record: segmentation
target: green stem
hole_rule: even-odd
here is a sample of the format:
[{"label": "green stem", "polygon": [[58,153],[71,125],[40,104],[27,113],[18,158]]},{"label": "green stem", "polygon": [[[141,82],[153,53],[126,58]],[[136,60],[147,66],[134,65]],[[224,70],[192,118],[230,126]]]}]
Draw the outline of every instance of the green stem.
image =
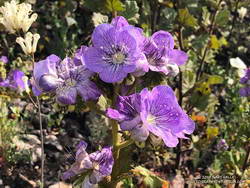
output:
[{"label": "green stem", "polygon": [[118,149],[122,149],[134,143],[134,140],[130,139],[131,140],[127,140],[122,143],[118,145],[117,146]]},{"label": "green stem", "polygon": [[[117,122],[115,120],[109,119],[109,122],[112,127],[112,141],[113,149],[114,165],[113,170],[111,176],[112,181],[111,183],[111,187],[116,187],[117,183],[116,179],[119,174],[119,167],[118,163],[120,150],[119,145],[120,140],[119,131],[119,126]],[[112,99],[112,107],[114,107],[116,103],[117,96],[119,95],[119,91],[120,89],[119,85],[114,85],[114,91]]]}]

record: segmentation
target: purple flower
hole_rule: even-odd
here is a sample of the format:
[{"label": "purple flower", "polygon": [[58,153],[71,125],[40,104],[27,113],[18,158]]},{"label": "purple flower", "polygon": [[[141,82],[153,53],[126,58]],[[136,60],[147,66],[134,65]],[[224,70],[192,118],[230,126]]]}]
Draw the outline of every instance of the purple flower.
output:
[{"label": "purple flower", "polygon": [[140,94],[136,93],[128,96],[120,96],[119,95],[117,104],[116,109],[111,109],[110,107],[107,111],[107,115],[111,118],[116,120],[119,121],[120,126],[123,131],[130,131],[131,133],[131,138],[137,141],[145,141],[149,135],[148,131],[143,124],[142,120],[141,119],[140,113],[142,110],[141,103],[142,99]]},{"label": "purple flower", "polygon": [[247,97],[250,96],[250,68],[249,68],[245,70],[245,75],[240,79],[240,83],[244,85],[246,87],[244,87],[239,90],[239,94],[243,97]]},{"label": "purple flower", "polygon": [[246,84],[250,85],[250,68],[249,68],[245,70],[245,75],[240,79],[240,83],[242,84]]},{"label": "purple flower", "polygon": [[216,150],[227,150],[229,147],[225,139],[220,139],[218,143],[217,144],[216,148],[218,149]]},{"label": "purple flower", "polygon": [[94,74],[86,69],[85,65],[76,65],[72,59],[66,57],[62,62],[60,58],[55,55],[50,55],[44,60],[37,62],[34,67],[33,76],[34,78],[33,91],[36,96],[43,92],[49,92],[56,93],[56,97],[59,102],[65,104],[72,104],[76,103],[76,99],[78,94],[81,96],[84,101],[92,99],[98,99],[100,93],[98,89],[95,84],[88,79]]},{"label": "purple flower", "polygon": [[8,60],[7,56],[1,56],[0,58],[0,62],[2,62],[6,64],[7,62],[8,64]]},{"label": "purple flower", "polygon": [[172,74],[172,75],[176,75],[176,73],[173,73],[172,66],[170,66],[171,64],[180,66],[181,65],[185,64],[186,60],[187,61],[188,57],[186,53],[180,50],[174,49],[174,40],[171,34],[167,32],[163,31],[158,31],[153,34],[150,38],[148,38],[144,44],[144,49],[143,51],[147,58],[149,65],[149,69],[152,71],[161,72],[167,75]]},{"label": "purple flower", "polygon": [[6,79],[0,82],[0,87],[7,87],[11,89],[17,90],[21,92],[25,90],[25,84],[23,80],[23,78],[25,75],[22,71],[18,70],[14,70],[12,71],[8,74],[8,75]]},{"label": "purple flower", "polygon": [[111,147],[104,147],[101,151],[97,151],[93,153],[89,154],[86,152],[87,144],[86,142],[82,141],[78,144],[75,160],[75,162],[71,167],[71,168],[64,173],[63,172],[62,179],[65,180],[84,172],[89,172],[88,177],[87,175],[88,184],[96,184],[102,180],[105,177],[111,174],[114,162],[113,156],[112,155],[112,151]]},{"label": "purple flower", "polygon": [[84,54],[88,48],[89,47],[82,45],[84,46],[82,46],[78,49],[77,49],[73,59],[74,63],[78,66],[81,65],[85,65],[84,56]]},{"label": "purple flower", "polygon": [[89,47],[84,55],[86,66],[91,71],[99,73],[100,78],[105,82],[112,83],[122,81],[126,77],[128,73],[132,73],[137,71],[138,66],[142,64],[143,54],[141,48],[144,38],[142,34],[141,30],[128,24],[126,20],[122,17],[117,17],[113,19],[111,24],[104,24],[98,25],[95,29],[93,33],[92,38],[93,47]]},{"label": "purple flower", "polygon": [[194,130],[195,124],[181,108],[178,103],[173,91],[170,87],[166,86],[156,86],[152,91],[148,91],[146,88],[141,91],[140,94],[135,94],[128,96],[119,97],[118,102],[116,109],[109,108],[107,111],[107,115],[111,118],[119,121],[122,130],[127,130],[131,132],[131,136],[134,140],[139,141],[145,141],[150,133],[162,138],[166,146],[171,147],[175,147],[178,143],[178,138],[186,138],[184,134],[191,134]]}]

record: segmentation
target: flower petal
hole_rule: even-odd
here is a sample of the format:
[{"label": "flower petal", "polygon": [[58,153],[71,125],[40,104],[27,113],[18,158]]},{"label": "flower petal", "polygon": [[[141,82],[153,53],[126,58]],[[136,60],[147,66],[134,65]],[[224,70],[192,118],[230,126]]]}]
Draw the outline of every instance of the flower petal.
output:
[{"label": "flower petal", "polygon": [[69,104],[75,104],[77,95],[77,89],[73,87],[63,87],[56,90],[57,101],[63,104],[71,105]]},{"label": "flower petal", "polygon": [[106,47],[110,46],[112,42],[114,42],[115,39],[112,31],[115,31],[109,29],[115,28],[110,24],[99,24],[94,30],[92,36],[92,42],[94,46],[95,47],[99,48],[100,47]]},{"label": "flower petal", "polygon": [[185,64],[188,59],[188,57],[186,53],[180,50],[172,49],[174,50],[170,50],[169,55],[168,53],[169,63],[174,63],[178,65],[179,66]]},{"label": "flower petal", "polygon": [[35,62],[33,73],[34,78],[36,82],[39,82],[40,77],[45,74],[50,74],[56,76],[57,76],[57,72],[56,67],[60,60],[61,59],[57,56],[52,54],[53,55],[48,56],[45,60],[40,61],[36,63]]},{"label": "flower petal", "polygon": [[173,49],[174,47],[174,40],[172,36],[169,32],[164,31],[160,30],[162,31],[158,31],[153,34],[152,37],[151,37],[153,41],[154,41],[158,48],[162,48]]},{"label": "flower petal", "polygon": [[101,94],[99,90],[95,84],[95,83],[92,82],[88,80],[84,81],[82,81],[77,84],[77,90],[79,94],[83,99],[84,101],[91,100],[97,100],[99,98],[100,94]]},{"label": "flower petal", "polygon": [[92,71],[94,72],[98,72],[98,73],[102,72],[105,68],[109,66],[109,64],[108,66],[104,60],[103,61],[104,52],[100,49],[92,47],[89,47],[86,51],[84,56],[84,60],[87,68]]},{"label": "flower petal", "polygon": [[111,24],[118,29],[120,29],[124,27],[129,25],[129,24],[125,18],[121,16],[116,16],[116,17],[112,19]]}]

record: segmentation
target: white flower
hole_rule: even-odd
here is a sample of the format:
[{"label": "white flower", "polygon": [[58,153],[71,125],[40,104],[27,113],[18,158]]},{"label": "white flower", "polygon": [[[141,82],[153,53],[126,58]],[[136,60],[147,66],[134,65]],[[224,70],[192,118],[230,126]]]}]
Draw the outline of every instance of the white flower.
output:
[{"label": "white flower", "polygon": [[247,12],[247,8],[243,7],[241,7],[241,8],[237,10],[240,18],[243,19],[245,16]]},{"label": "white flower", "polygon": [[5,2],[4,6],[0,7],[0,12],[2,15],[0,18],[0,23],[4,25],[7,31],[11,33],[15,33],[17,31],[21,30],[25,33],[27,32],[32,24],[37,18],[38,15],[36,13],[32,14],[32,9],[31,5],[27,3],[23,3],[19,4],[14,0],[10,1],[12,2]]},{"label": "white flower", "polygon": [[108,21],[108,16],[104,15],[100,13],[96,13],[94,12],[92,17],[92,21],[93,21],[95,27],[99,25],[100,24],[107,23]]},{"label": "white flower", "polygon": [[230,58],[230,62],[231,66],[238,69],[238,75],[239,77],[243,77],[245,73],[245,71],[247,68],[247,67],[243,61],[238,57],[234,58]]},{"label": "white flower", "polygon": [[28,82],[29,80],[27,76],[23,76],[22,79],[22,80],[24,83],[24,87],[26,92],[29,93],[30,93],[29,83]]},{"label": "white flower", "polygon": [[177,64],[168,63],[167,65],[166,63],[166,67],[168,71],[169,71],[168,76],[173,76],[173,77],[177,76],[179,72],[179,68]]},{"label": "white flower", "polygon": [[25,38],[20,37],[19,36],[16,40],[17,43],[21,46],[23,51],[26,55],[33,54],[36,52],[37,45],[39,38],[40,40],[40,35],[36,33],[37,34],[31,34],[33,33],[29,32],[25,35]]}]

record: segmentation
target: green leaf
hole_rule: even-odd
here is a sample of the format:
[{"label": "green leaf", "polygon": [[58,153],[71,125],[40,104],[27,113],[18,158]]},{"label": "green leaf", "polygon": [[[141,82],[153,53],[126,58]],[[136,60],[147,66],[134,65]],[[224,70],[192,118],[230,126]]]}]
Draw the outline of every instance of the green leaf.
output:
[{"label": "green leaf", "polygon": [[138,20],[140,15],[138,14],[139,8],[136,1],[125,1],[125,9],[127,9],[123,12],[122,13],[121,15],[124,17],[132,24],[138,23]]},{"label": "green leaf", "polygon": [[125,10],[124,6],[120,0],[106,0],[105,6],[108,11],[112,12],[116,11],[120,12],[118,11],[123,11]]},{"label": "green leaf", "polygon": [[216,17],[215,19],[215,23],[220,26],[224,26],[228,23],[229,19],[230,13],[229,11],[225,9],[226,10],[223,10],[219,11],[219,12]]},{"label": "green leaf", "polygon": [[179,17],[178,16],[178,21],[182,24],[189,27],[194,27],[198,25],[197,23],[197,19],[192,16],[189,12],[187,8],[183,9],[179,9],[178,11]]},{"label": "green leaf", "polygon": [[211,77],[210,75],[207,82],[211,85],[215,84],[219,84],[223,83],[223,78],[221,76],[213,75]]},{"label": "green leaf", "polygon": [[162,187],[163,185],[165,186],[169,185],[168,181],[165,180],[159,177],[155,174],[147,169],[141,166],[139,166],[135,168],[131,171],[136,175],[139,175],[144,177],[143,179],[143,183],[144,183],[146,187],[151,188]]}]

